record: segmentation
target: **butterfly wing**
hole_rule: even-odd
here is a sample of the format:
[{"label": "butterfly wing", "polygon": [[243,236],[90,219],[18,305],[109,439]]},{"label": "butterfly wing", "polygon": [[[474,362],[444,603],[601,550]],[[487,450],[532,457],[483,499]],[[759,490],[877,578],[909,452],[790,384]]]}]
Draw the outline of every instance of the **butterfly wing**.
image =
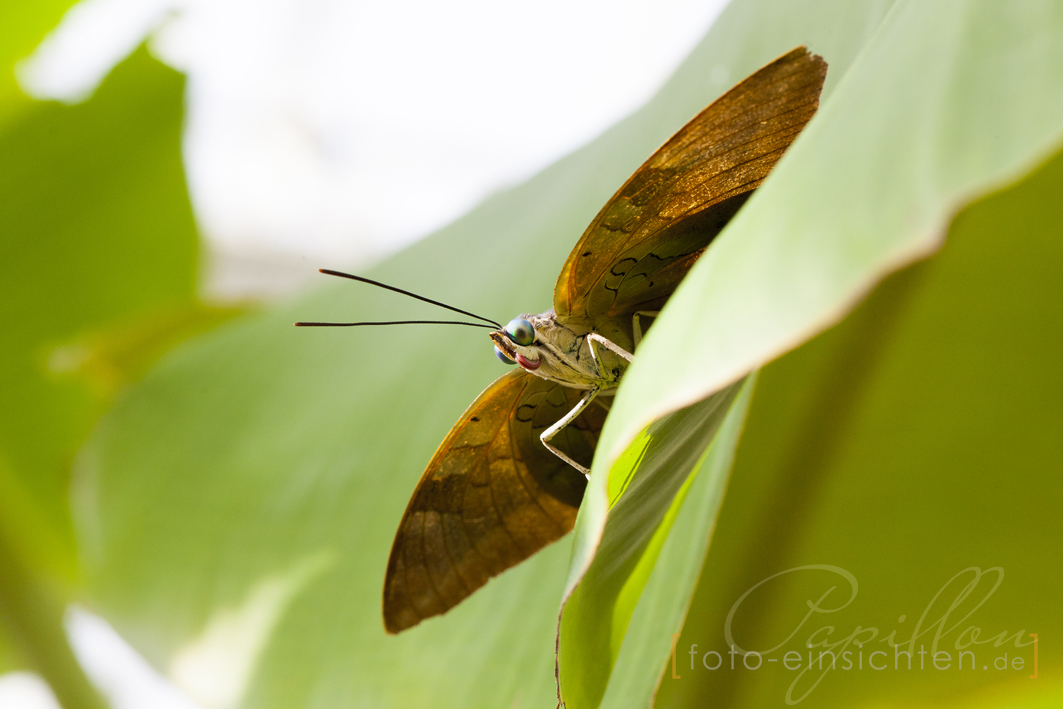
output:
[{"label": "butterfly wing", "polygon": [[[538,435],[575,406],[582,393],[517,370],[497,379],[470,406],[439,447],[420,480],[396,533],[387,569],[383,599],[385,628],[394,634],[453,607],[494,576],[519,563],[572,529],[586,478],[543,447]],[[580,461],[590,462],[606,412],[594,405],[551,441]]]},{"label": "butterfly wing", "polygon": [[554,289],[554,310],[560,316],[614,316],[638,310],[658,310],[710,242],[764,178],[817,109],[827,66],[823,59],[799,47],[756,72],[701,112],[660,148],[629,179],[597,215],[567,259]]}]

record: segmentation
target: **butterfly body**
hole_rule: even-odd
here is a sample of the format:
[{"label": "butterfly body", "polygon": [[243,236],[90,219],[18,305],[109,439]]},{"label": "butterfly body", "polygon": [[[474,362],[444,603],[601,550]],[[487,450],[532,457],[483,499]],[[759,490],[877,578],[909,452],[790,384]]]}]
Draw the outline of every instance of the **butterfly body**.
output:
[{"label": "butterfly body", "polygon": [[521,315],[534,328],[535,338],[531,345],[523,346],[511,339],[504,328],[488,333],[496,346],[523,369],[531,374],[570,388],[608,393],[616,389],[630,361],[613,350],[595,345],[594,335],[608,340],[626,353],[633,353],[634,347],[630,317],[609,316],[600,317],[558,316],[551,310],[537,315]]}]

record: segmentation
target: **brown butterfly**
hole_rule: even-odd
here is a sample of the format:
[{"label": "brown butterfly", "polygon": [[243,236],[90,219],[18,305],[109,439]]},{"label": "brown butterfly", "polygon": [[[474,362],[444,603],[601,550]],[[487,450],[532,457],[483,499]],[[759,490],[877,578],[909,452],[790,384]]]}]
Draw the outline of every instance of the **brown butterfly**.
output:
[{"label": "brown butterfly", "polygon": [[566,260],[554,289],[552,311],[521,315],[503,328],[491,320],[368,279],[330,272],[388,288],[489,323],[497,357],[519,367],[492,383],[461,416],[429,462],[401,520],[391,551],[384,584],[383,611],[386,630],[394,634],[450,609],[491,579],[571,531],[583,493],[589,465],[613,395],[642,337],[642,319],[654,317],[701,254],[762,181],[817,109],[827,67],[823,60],[801,46],[752,74],[686,124],[639,168],[599,212]]}]

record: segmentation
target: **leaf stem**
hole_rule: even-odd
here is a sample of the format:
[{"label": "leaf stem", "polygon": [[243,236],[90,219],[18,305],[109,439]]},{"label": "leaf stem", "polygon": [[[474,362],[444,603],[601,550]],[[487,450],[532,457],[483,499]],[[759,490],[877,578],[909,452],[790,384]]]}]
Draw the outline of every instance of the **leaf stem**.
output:
[{"label": "leaf stem", "polygon": [[7,539],[0,535],[0,628],[5,636],[13,645],[17,655],[39,673],[50,686],[63,709],[103,709],[106,705],[88,680],[70,648],[63,626],[64,607],[54,586],[30,571],[10,546]]}]

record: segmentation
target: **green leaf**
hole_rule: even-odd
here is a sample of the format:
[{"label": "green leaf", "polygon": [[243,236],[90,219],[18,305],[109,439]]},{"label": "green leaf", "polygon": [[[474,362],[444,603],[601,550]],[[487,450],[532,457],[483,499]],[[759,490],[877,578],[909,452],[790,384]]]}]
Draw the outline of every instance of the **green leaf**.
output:
[{"label": "green leaf", "polygon": [[159,312],[185,311],[193,306],[198,255],[197,239],[181,166],[180,139],[183,79],[159,64],[142,50],[117,69],[90,102],[76,106],[28,101],[0,123],[0,313],[4,326],[0,339],[0,398],[5,404],[0,410],[0,566],[5,567],[0,592],[0,614],[7,618],[5,637],[21,645],[14,652],[45,675],[61,699],[74,701],[63,683],[79,672],[63,636],[60,614],[78,574],[68,499],[69,468],[74,455],[109,399],[80,379],[60,376],[56,347],[92,338],[91,333],[158,317]]},{"label": "green leaf", "polygon": [[881,702],[874,705],[883,709],[957,709],[1010,709],[1018,706],[1024,709],[1057,709],[1063,702],[1063,694],[1058,683],[1052,682],[1031,682],[1027,677],[980,690],[963,693],[959,696],[945,699],[925,699],[913,701],[909,699],[899,702]]},{"label": "green leaf", "polygon": [[842,69],[844,77],[771,176],[683,282],[642,345],[639,360],[627,374],[601,442],[605,466],[651,421],[700,399],[786,351],[838,319],[883,275],[938,248],[952,215],[975,196],[1019,178],[1054,151],[1063,139],[1063,88],[1057,68],[1063,64],[1063,13],[1057,3],[904,2],[897,4],[848,72],[826,53],[832,71]]},{"label": "green leaf", "polygon": [[0,220],[5,226],[0,248],[0,311],[6,325],[0,343],[0,365],[7,374],[0,387],[6,405],[0,415],[0,452],[63,545],[69,529],[65,470],[102,407],[97,397],[80,382],[55,377],[54,349],[78,336],[166,308],[184,307],[194,301],[198,246],[180,160],[180,134],[183,81],[178,74],[162,67],[142,50],[118,68],[92,101],[75,107],[36,102],[0,135]]},{"label": "green leaf", "polygon": [[29,55],[49,31],[53,29],[70,6],[74,4],[71,0],[36,0],[32,2],[6,2],[0,5],[0,131],[4,130],[8,121],[13,119],[23,110],[30,108],[34,103],[19,90],[15,75],[15,66],[18,61]]},{"label": "green leaf", "polygon": [[156,309],[102,327],[84,332],[67,341],[50,348],[47,353],[47,367],[57,380],[65,378],[77,379],[86,384],[99,400],[108,401],[126,385],[140,377],[167,351],[184,340],[203,333],[246,311],[248,306],[224,306],[190,302]]},{"label": "green leaf", "polygon": [[[576,587],[600,546],[608,542],[606,494],[624,450],[642,447],[641,432],[649,423],[705,397],[835,321],[882,275],[937,248],[950,218],[964,202],[1029,170],[1063,140],[1063,89],[1055,68],[1063,64],[1063,17],[1055,4],[1002,5],[903,2],[895,6],[850,68],[812,40],[808,43],[830,63],[829,77],[841,81],[824,99],[820,112],[768,180],[687,277],[640,348],[638,362],[629,370],[606,425],[576,530],[575,550],[566,592]],[[595,638],[611,627],[612,606],[607,602],[598,608],[598,623],[581,622],[583,637],[568,644],[573,670],[566,673],[566,647],[561,647],[560,675],[575,678],[562,695],[571,708],[597,705],[609,673],[584,671],[587,656],[604,661]],[[725,14],[712,32],[734,36]],[[801,28],[803,18],[796,14],[780,20]],[[561,623],[561,638],[566,637],[567,608]]]},{"label": "green leaf", "polygon": [[[668,636],[660,631],[662,627],[679,627],[702,563],[730,471],[731,461],[752,389],[752,380],[726,389],[649,427],[637,456],[621,458],[611,473],[629,480],[622,493],[616,492],[598,553],[581,582],[567,600],[559,628],[560,688],[566,706],[594,706],[603,698],[595,690],[605,690],[624,641],[627,651],[609,702],[649,702],[658,679],[655,672],[646,672],[644,667],[657,669],[661,657],[669,652]],[[641,613],[633,619],[637,604]]]},{"label": "green leaf", "polygon": [[[1063,634],[1063,613],[1057,593],[1063,574],[1055,560],[1063,556],[1063,476],[1059,475],[1063,452],[1063,376],[1058,355],[1063,346],[1063,246],[1059,226],[1063,221],[1063,157],[1062,153],[1017,186],[973,204],[956,216],[941,252],[886,279],[848,319],[761,370],[723,512],[679,642],[680,681],[665,673],[657,707],[696,707],[712,702],[740,709],[781,705],[787,696],[808,707],[915,706],[954,696],[946,706],[995,706],[976,697],[997,692],[999,706],[1058,706],[1058,685],[1045,671],[1060,660],[1059,648],[1043,640]],[[813,614],[791,639],[767,658],[806,651],[805,640],[839,642],[861,627],[878,629],[867,649],[892,649],[882,640],[895,630],[897,644],[909,641],[924,610],[929,608],[918,643],[930,651],[940,619],[975,575],[966,571],[932,604],[935,594],[966,568],[1002,568],[1002,584],[991,594],[994,573],[982,579],[949,617],[938,649],[955,653],[958,634],[979,627],[976,670],[925,671],[900,669],[881,672],[838,671],[803,675],[766,662],[764,671],[734,670],[708,671],[699,664],[703,652],[729,650],[724,626],[737,600],[754,585],[783,571],[812,563],[839,566],[857,578],[860,590],[851,604],[831,614]],[[740,647],[764,652],[787,638],[829,586],[841,586],[822,606],[837,609],[849,597],[848,584],[835,574],[809,571],[790,575],[745,600],[732,620],[732,640]],[[1025,661],[1022,669],[997,670],[992,663],[1006,652]],[[1032,632],[1040,634],[1040,680],[1033,680]],[[1021,698],[1042,685],[1056,693],[1038,700]],[[693,668],[688,654],[691,644],[699,645]]]}]

